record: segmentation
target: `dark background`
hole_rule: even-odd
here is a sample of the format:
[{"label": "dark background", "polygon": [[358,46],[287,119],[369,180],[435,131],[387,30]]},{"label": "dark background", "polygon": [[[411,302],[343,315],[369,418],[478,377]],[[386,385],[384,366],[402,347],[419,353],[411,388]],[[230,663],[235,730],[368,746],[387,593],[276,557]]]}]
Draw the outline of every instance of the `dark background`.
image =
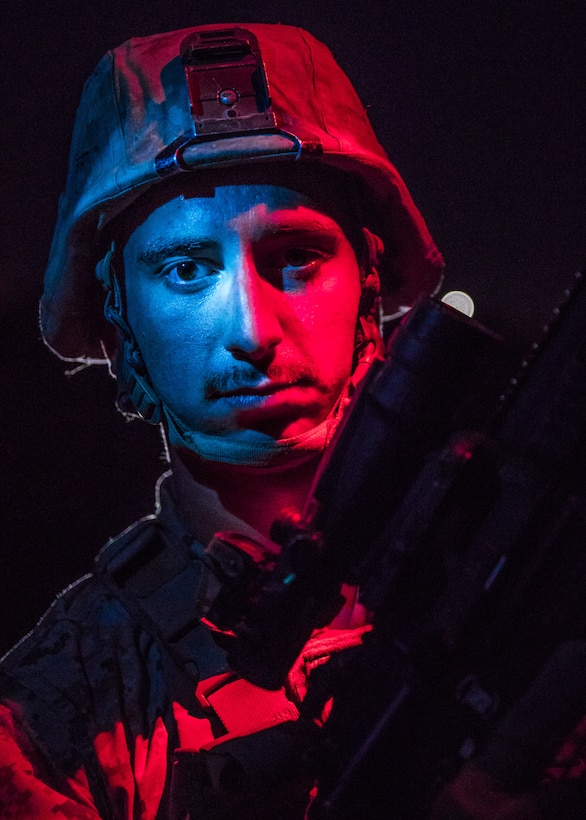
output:
[{"label": "dark background", "polygon": [[0,285],[0,453],[2,467],[0,597],[0,652],[31,627],[59,590],[90,568],[92,556],[108,537],[151,509],[153,479],[163,468],[157,431],[139,423],[127,424],[113,409],[113,385],[103,370],[89,368],[73,376],[43,348],[37,328],[36,309],[55,218],[58,196],[64,184],[69,137],[83,83],[103,53],[127,38],[200,23],[261,21],[300,24],[328,43],[367,104],[377,133],[402,173],[447,260],[449,285],[473,293],[481,321],[504,335],[514,350],[522,350],[538,333],[573,272],[586,258],[584,114],[584,50],[586,13],[581,2],[470,2],[466,0],[380,2],[258,0],[254,2],[163,0],[123,3],[112,0],[15,0],[2,10],[2,142],[0,154],[3,195]]}]

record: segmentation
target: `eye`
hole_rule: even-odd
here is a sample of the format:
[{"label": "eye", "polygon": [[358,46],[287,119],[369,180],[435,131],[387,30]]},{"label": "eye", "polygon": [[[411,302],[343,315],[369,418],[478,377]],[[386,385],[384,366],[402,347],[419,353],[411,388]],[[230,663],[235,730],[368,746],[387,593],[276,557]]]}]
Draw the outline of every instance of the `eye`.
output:
[{"label": "eye", "polygon": [[284,280],[307,281],[317,274],[320,266],[327,258],[327,254],[321,249],[301,245],[297,246],[291,246],[283,248],[272,257],[270,267]]},{"label": "eye", "polygon": [[172,289],[185,292],[191,292],[207,286],[210,282],[210,277],[217,273],[217,269],[211,261],[206,259],[183,259],[167,264],[161,271],[165,284]]},{"label": "eye", "polygon": [[294,247],[286,250],[284,254],[284,267],[295,268],[305,267],[313,262],[317,261],[319,257],[316,252],[303,247]]}]

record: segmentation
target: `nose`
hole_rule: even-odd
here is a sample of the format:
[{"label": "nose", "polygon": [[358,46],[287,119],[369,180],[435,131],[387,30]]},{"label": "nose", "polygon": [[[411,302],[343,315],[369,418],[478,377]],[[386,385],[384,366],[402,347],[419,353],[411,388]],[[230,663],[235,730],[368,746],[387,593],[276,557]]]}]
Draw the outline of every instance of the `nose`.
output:
[{"label": "nose", "polygon": [[236,265],[226,308],[225,348],[238,360],[246,360],[257,363],[273,355],[274,349],[283,340],[283,331],[278,313],[278,294],[272,285],[260,275],[250,255],[245,258],[240,257]]}]

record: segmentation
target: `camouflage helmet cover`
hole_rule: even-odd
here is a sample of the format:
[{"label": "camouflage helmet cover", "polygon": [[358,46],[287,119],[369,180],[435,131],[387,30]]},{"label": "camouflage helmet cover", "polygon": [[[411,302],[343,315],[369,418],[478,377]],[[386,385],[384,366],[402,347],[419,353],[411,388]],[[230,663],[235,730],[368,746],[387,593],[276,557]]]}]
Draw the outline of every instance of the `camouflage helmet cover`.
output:
[{"label": "camouflage helmet cover", "polygon": [[[257,161],[292,160],[325,163],[353,176],[371,195],[380,219],[379,231],[387,248],[380,273],[392,306],[411,305],[418,294],[434,292],[442,276],[443,261],[406,187],[377,140],[357,94],[327,48],[303,29],[283,25],[245,24],[241,27],[228,25],[198,27],[133,39],[107,53],[85,85],[74,128],[66,189],[61,199],[41,304],[41,326],[46,343],[64,359],[103,360],[113,330],[103,318],[103,292],[94,271],[102,252],[100,230],[149,188],[174,173]],[[198,101],[190,93],[185,64],[185,45],[207,36],[217,40],[217,32],[227,36],[235,32],[261,50],[271,103],[249,129],[250,116],[222,123],[206,136],[204,123],[196,123]]]}]

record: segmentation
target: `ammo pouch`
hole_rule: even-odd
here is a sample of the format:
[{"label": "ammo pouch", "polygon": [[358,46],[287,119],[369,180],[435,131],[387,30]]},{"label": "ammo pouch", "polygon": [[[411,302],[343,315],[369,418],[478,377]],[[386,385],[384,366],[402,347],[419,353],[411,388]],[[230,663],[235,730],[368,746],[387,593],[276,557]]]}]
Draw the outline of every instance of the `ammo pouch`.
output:
[{"label": "ammo pouch", "polygon": [[210,749],[197,752],[186,750],[176,750],[172,773],[168,820],[302,820],[307,807],[313,782],[303,764],[307,749],[315,744],[319,730],[315,724],[301,719],[295,722],[288,722],[242,737],[233,738]]}]

